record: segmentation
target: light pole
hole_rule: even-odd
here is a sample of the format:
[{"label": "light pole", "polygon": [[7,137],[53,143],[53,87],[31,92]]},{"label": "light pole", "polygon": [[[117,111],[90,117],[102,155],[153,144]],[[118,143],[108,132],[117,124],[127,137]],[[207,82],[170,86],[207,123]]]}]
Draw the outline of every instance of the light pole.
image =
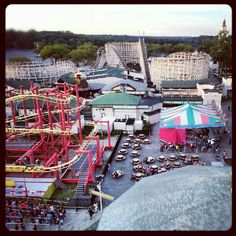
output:
[{"label": "light pole", "polygon": [[25,196],[28,197],[28,192],[25,180],[24,173],[22,171],[22,175],[24,184],[25,192]]},{"label": "light pole", "polygon": [[[100,206],[101,214],[103,209],[102,206],[102,198],[100,194]],[[101,183],[99,181],[98,188],[101,195]]]}]

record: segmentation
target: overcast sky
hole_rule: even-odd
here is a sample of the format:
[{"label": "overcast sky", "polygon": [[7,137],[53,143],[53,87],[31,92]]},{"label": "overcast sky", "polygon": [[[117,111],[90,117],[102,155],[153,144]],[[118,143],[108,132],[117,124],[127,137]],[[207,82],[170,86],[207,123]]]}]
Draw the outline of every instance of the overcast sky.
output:
[{"label": "overcast sky", "polygon": [[43,30],[52,31],[70,31],[74,33],[91,34],[115,34],[138,35],[143,34],[147,36],[188,36],[211,35],[217,35],[224,19],[226,19],[226,24],[231,35],[232,31],[232,11],[230,5],[220,4],[211,4],[183,5],[179,4],[161,5],[156,4],[150,5],[143,5],[139,4],[135,5],[99,5],[93,4],[89,5],[63,5],[57,4],[53,5],[37,4],[11,4],[6,9],[6,29],[13,29],[26,31],[32,29],[39,31]]}]

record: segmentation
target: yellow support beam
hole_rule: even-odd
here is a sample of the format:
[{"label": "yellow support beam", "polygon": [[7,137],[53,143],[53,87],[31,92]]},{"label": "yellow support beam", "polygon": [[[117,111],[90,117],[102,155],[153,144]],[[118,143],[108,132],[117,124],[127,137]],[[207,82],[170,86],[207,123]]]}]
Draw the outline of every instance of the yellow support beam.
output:
[{"label": "yellow support beam", "polygon": [[111,201],[115,200],[114,199],[114,197],[110,195],[99,192],[94,190],[90,190],[90,194],[91,194],[102,197],[103,198],[107,199]]},{"label": "yellow support beam", "polygon": [[48,129],[34,129],[18,128],[5,128],[5,130],[7,133],[10,132],[18,132],[33,133],[47,133],[62,134],[66,134],[70,135],[73,133],[70,131],[65,131],[53,129],[54,130]]}]

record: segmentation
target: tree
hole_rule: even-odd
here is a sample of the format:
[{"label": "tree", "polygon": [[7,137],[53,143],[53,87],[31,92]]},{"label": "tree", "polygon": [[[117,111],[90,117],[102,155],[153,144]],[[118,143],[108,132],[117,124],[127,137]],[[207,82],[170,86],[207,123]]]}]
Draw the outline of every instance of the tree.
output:
[{"label": "tree", "polygon": [[160,44],[150,43],[152,44],[147,44],[146,49],[147,47],[147,54],[148,56],[153,55],[154,55],[160,50],[161,46]]},{"label": "tree", "polygon": [[30,58],[26,57],[15,56],[8,59],[8,61],[12,63],[17,62],[18,63],[29,62],[32,60]]},{"label": "tree", "polygon": [[96,59],[96,58],[98,47],[91,43],[92,42],[88,42],[78,46],[77,49],[72,50],[70,54],[70,58],[75,62],[86,61],[90,63]]},{"label": "tree", "polygon": [[52,45],[47,45],[42,48],[40,52],[40,55],[42,59],[50,58],[55,60],[55,62],[60,59],[67,59],[68,57],[68,53],[69,51],[65,45],[61,44],[56,44]]},{"label": "tree", "polygon": [[213,39],[214,40],[209,39],[205,39],[204,41],[203,39],[199,46],[198,51],[200,52],[202,51],[208,54],[210,54],[210,50],[212,46],[213,47],[217,42],[217,40]]},{"label": "tree", "polygon": [[218,36],[218,41],[215,45],[210,48],[210,54],[213,59],[219,63],[220,74],[222,74],[222,72],[226,71],[232,67],[232,39],[231,35],[226,35],[228,34],[224,32],[220,32]]},{"label": "tree", "polygon": [[169,43],[166,43],[162,45],[160,49],[160,51],[166,54],[169,54],[173,52],[173,45]]},{"label": "tree", "polygon": [[174,51],[177,52],[193,52],[193,48],[192,45],[189,44],[179,43],[174,46]]}]

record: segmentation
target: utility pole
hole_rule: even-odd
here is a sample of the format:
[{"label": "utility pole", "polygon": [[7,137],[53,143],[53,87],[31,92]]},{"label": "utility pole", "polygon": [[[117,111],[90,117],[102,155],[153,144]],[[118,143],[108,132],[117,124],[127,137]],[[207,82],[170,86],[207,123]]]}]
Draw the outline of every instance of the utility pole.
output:
[{"label": "utility pole", "polygon": [[[103,208],[102,203],[102,198],[100,195],[100,205],[101,215],[102,213]],[[100,181],[98,185],[97,184],[100,194],[101,192],[101,185]]]}]

